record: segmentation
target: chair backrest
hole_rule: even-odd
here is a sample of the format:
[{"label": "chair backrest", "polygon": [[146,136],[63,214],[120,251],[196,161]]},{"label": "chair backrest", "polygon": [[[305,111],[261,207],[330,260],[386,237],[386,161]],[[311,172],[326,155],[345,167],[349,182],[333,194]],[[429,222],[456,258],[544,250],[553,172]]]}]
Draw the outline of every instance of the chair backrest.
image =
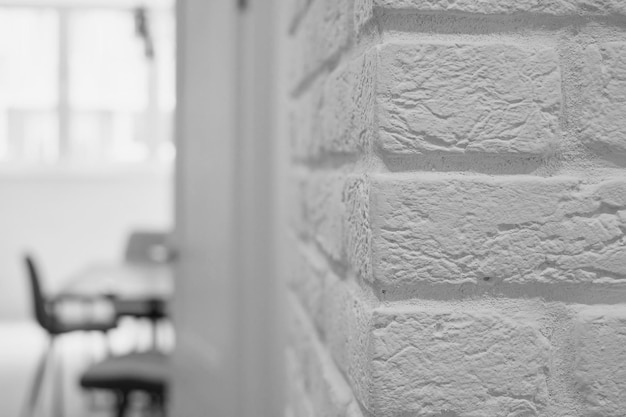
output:
[{"label": "chair backrest", "polygon": [[37,321],[44,329],[48,330],[50,319],[49,314],[46,308],[46,301],[42,289],[38,269],[32,255],[26,254],[24,256],[24,260],[27,270],[27,272],[31,287],[33,302],[34,314]]},{"label": "chair backrest", "polygon": [[131,233],[128,239],[124,257],[126,262],[137,263],[163,263],[168,261],[170,257],[169,239],[171,235],[167,232],[159,231],[140,231],[138,230]]}]

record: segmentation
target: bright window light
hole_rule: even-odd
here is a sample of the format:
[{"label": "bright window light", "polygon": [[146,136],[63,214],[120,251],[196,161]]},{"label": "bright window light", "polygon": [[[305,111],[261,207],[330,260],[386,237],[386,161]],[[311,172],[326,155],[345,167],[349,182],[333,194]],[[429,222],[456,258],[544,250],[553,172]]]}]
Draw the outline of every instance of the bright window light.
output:
[{"label": "bright window light", "polygon": [[[0,7],[0,163],[33,164],[88,164],[137,163],[171,160],[173,155],[172,123],[175,104],[174,81],[174,19],[172,11],[166,8],[139,11],[131,8],[82,8],[64,7]],[[140,36],[138,21],[142,21],[150,36]],[[152,46],[153,54],[148,53],[147,44]]]}]

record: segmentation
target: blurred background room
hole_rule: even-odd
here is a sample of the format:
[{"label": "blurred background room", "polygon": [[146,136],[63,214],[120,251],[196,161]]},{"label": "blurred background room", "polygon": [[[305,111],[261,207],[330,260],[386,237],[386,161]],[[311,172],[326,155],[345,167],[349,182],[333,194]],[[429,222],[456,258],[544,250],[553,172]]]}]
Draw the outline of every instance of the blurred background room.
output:
[{"label": "blurred background room", "polygon": [[[165,233],[171,229],[173,220],[172,181],[174,156],[173,123],[175,100],[175,40],[174,3],[169,0],[134,1],[4,0],[0,2],[0,199],[0,320],[0,388],[3,400],[0,410],[1,416],[17,416],[24,405],[41,352],[47,349],[46,332],[32,320],[33,301],[24,261],[27,252],[37,263],[37,268],[45,293],[58,294],[83,271],[96,265],[110,265],[127,262],[130,235],[137,231]],[[82,331],[64,335],[55,355],[63,357],[65,371],[61,377],[67,389],[63,392],[66,416],[82,416],[106,411],[107,407],[92,404],[79,393],[76,379],[87,363],[102,353],[102,342],[86,340]],[[108,342],[120,352],[134,349],[134,344],[149,343],[150,332],[138,325],[121,320]],[[50,409],[49,371],[44,378],[40,409]]]},{"label": "blurred background room", "polygon": [[196,416],[276,416],[282,412],[283,351],[280,312],[283,269],[279,270],[276,225],[286,218],[276,185],[286,181],[287,136],[275,134],[278,101],[274,49],[279,19],[271,3],[229,0],[0,0],[0,395],[1,417],[129,417]]}]

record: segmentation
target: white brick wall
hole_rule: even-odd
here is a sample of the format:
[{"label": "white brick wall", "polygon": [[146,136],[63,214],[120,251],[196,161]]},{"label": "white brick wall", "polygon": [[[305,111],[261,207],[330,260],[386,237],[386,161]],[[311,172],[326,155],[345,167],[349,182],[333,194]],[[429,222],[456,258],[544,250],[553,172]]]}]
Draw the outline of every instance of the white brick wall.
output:
[{"label": "white brick wall", "polygon": [[493,308],[468,309],[428,306],[419,307],[396,306],[377,309],[372,323],[371,376],[367,381],[373,394],[368,406],[379,416],[393,416],[408,412],[417,415],[436,415],[444,410],[463,411],[480,415],[509,415],[523,411],[529,415],[537,414],[548,402],[547,377],[550,347],[548,341],[537,329],[535,323],[520,316],[510,318]]},{"label": "white brick wall", "polygon": [[291,248],[289,375],[289,412],[294,416],[411,417],[614,417],[626,415],[626,153],[626,0],[293,0],[282,32],[289,43],[289,133],[292,145]]},{"label": "white brick wall", "polygon": [[611,42],[589,45],[585,51],[584,94],[584,115],[582,119],[583,139],[599,152],[626,154],[626,120],[623,116],[626,111],[626,42]]},{"label": "white brick wall", "polygon": [[566,177],[541,178],[530,176],[469,177],[429,174],[384,174],[374,178],[371,193],[371,251],[373,259],[373,279],[379,286],[402,287],[425,283],[479,284],[483,282],[531,284],[536,282],[553,284],[574,283],[596,284],[600,286],[623,286],[626,282],[626,180],[615,180],[584,186],[579,179]]},{"label": "white brick wall", "polygon": [[599,415],[609,417],[623,416],[626,404],[626,306],[618,306],[598,305],[584,308],[577,316],[575,330],[576,350],[575,371],[576,387],[583,401],[583,410],[586,415]]},{"label": "white brick wall", "polygon": [[574,15],[587,15],[598,16],[614,14],[626,14],[626,4],[620,0],[491,0],[487,1],[481,0],[458,0],[454,1],[446,0],[372,0],[372,6],[383,9],[412,10],[418,11],[455,12],[460,12],[497,15],[502,14],[527,13],[563,16]]},{"label": "white brick wall", "polygon": [[444,153],[541,154],[548,152],[559,139],[558,118],[561,100],[558,58],[555,49],[535,46],[530,51],[513,44],[405,43],[387,43],[380,46],[377,85],[377,111],[380,147],[386,152],[404,154],[436,152]]}]

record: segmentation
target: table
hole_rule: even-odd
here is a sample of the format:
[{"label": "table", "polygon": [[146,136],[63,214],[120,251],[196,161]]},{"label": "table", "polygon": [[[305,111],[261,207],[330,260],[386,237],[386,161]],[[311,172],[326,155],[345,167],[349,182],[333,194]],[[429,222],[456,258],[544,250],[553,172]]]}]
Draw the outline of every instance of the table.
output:
[{"label": "table", "polygon": [[94,298],[112,296],[120,300],[138,300],[136,299],[168,301],[173,293],[173,266],[169,264],[113,263],[97,263],[89,265],[68,279],[67,283],[62,286],[57,296],[88,298]]},{"label": "table", "polygon": [[82,300],[97,300],[112,299],[112,313],[120,317],[127,316],[139,318],[148,318],[152,323],[153,345],[156,345],[157,335],[157,321],[169,316],[169,301],[173,294],[173,265],[166,263],[161,264],[149,263],[127,263],[98,263],[89,265],[71,277],[56,295],[57,299],[68,298],[76,298]]}]

